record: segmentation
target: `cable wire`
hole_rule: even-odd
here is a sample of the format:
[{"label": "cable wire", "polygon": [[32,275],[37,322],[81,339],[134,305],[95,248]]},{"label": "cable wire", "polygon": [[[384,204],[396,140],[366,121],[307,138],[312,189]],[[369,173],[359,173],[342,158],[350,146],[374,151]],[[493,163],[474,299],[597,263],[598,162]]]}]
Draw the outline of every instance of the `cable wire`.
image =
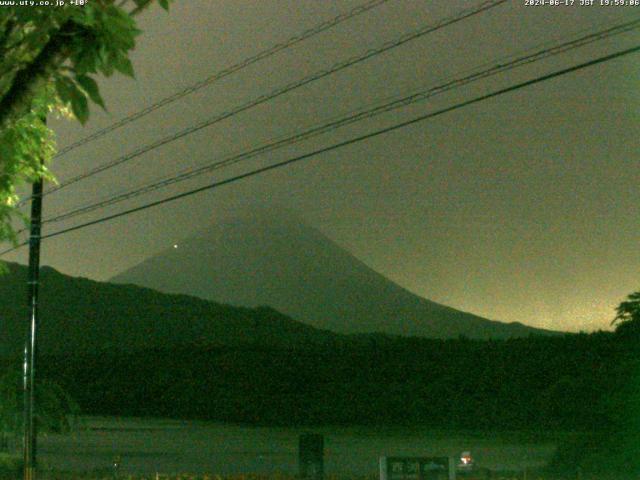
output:
[{"label": "cable wire", "polygon": [[55,223],[97,210],[204,174],[254,157],[276,149],[291,145],[365,119],[372,118],[381,114],[415,103],[480,80],[595,42],[612,36],[631,31],[640,27],[640,18],[577,38],[512,60],[508,62],[503,61],[487,69],[405,96],[366,110],[360,110],[338,119],[286,137],[273,140],[266,144],[227,158],[195,168],[191,168],[154,182],[106,198],[88,205],[81,206],[43,220],[43,223]]},{"label": "cable wire", "polygon": [[[516,54],[510,54],[476,66],[472,68],[467,68],[460,71],[459,74],[464,75],[492,66],[495,68],[512,64],[517,55],[525,55],[535,52],[535,56],[539,54],[541,49],[555,49],[566,46],[567,48],[561,51],[555,52],[550,52],[550,55],[554,55],[576,47],[582,46],[591,41],[603,39],[616,34],[623,33],[637,28],[637,23],[640,19],[638,19],[627,23],[619,24],[596,33],[592,33],[584,37],[558,45],[559,39],[549,40],[534,45]],[[222,162],[216,162],[199,166],[191,167],[173,174],[154,179],[150,184],[138,187],[136,189],[150,187],[157,183],[172,179],[184,173],[188,173],[193,171],[197,172],[200,168],[206,168],[210,169]],[[377,102],[370,103],[355,110],[350,111],[347,115],[349,117],[371,111],[373,105],[387,104],[386,102],[399,100],[400,96],[396,95],[392,96],[381,97]],[[106,202],[115,197],[128,194],[131,190],[122,189],[117,193],[104,196],[95,202]],[[330,116],[323,125],[326,125],[343,119],[345,114]],[[585,33],[592,32],[594,28],[586,28],[574,32],[574,35],[581,35]],[[293,138],[289,134],[274,138],[273,141],[282,141]],[[573,42],[578,42],[585,39],[584,43],[568,45]],[[597,35],[600,38],[592,38]],[[537,61],[536,58],[531,61]],[[502,70],[496,73],[502,73]],[[489,76],[490,72],[486,74]]]},{"label": "cable wire", "polygon": [[[295,163],[350,145],[394,131],[489,99],[580,70],[640,51],[640,45],[619,51],[585,62],[506,87],[453,105],[442,109],[419,116],[409,120],[340,142],[279,162],[194,189],[143,205],[50,233],[41,237],[43,239],[51,238],[94,225],[102,223],[199,193],[232,183]],[[0,253],[0,257],[27,244],[23,243]]]},{"label": "cable wire", "polygon": [[[435,24],[429,25],[404,35],[397,39],[386,43],[377,48],[369,50],[362,54],[338,63],[327,69],[323,70],[277,89],[268,94],[260,96],[232,110],[223,113],[142,147],[113,161],[106,163],[63,182],[43,193],[43,196],[56,192],[68,186],[132,160],[148,152],[191,134],[287,93],[306,85],[405,44],[411,41],[455,23],[478,14],[507,2],[509,0],[488,0],[470,9],[466,9],[455,15],[447,18]],[[25,199],[17,205],[22,206],[29,199]]]},{"label": "cable wire", "polygon": [[329,29],[347,20],[362,14],[379,6],[390,0],[371,0],[357,7],[346,13],[341,14],[329,20],[323,22],[301,33],[256,54],[244,60],[215,73],[206,78],[184,88],[140,110],[65,147],[58,152],[54,158],[58,158],[75,149],[139,119],[159,109],[199,90],[211,84],[275,54]]}]

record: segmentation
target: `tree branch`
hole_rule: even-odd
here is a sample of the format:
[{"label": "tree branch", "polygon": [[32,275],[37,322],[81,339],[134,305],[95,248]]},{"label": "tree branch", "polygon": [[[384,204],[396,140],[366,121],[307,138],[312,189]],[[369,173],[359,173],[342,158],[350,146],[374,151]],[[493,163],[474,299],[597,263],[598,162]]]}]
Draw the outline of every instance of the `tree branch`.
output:
[{"label": "tree branch", "polygon": [[[29,65],[18,72],[13,80],[12,85],[0,101],[0,131],[6,128],[29,111],[33,100],[38,92],[47,82],[55,71],[67,60],[71,53],[69,38],[75,33],[76,25],[71,21],[67,21],[56,33],[52,35],[46,45]],[[128,13],[133,16],[140,13],[154,2],[152,0],[147,0]]]},{"label": "tree branch", "polygon": [[68,36],[74,32],[75,26],[73,22],[68,21],[51,37],[47,44],[30,64],[16,74],[11,87],[0,101],[0,131],[5,129],[13,122],[29,112],[33,100],[38,92],[48,81],[51,76],[70,55],[71,49],[69,45]]}]

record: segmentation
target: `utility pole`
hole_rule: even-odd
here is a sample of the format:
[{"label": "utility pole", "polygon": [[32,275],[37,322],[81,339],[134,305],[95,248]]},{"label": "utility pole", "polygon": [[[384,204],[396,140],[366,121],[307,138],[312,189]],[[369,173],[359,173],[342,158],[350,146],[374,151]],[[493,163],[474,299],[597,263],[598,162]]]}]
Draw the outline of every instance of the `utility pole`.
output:
[{"label": "utility pole", "polygon": [[28,289],[29,325],[25,344],[23,370],[23,416],[24,438],[23,450],[24,460],[24,480],[36,480],[36,437],[35,412],[35,370],[36,348],[36,336],[38,320],[38,304],[39,280],[42,205],[43,179],[41,177],[34,182],[32,187],[29,250],[29,264],[27,285]]}]

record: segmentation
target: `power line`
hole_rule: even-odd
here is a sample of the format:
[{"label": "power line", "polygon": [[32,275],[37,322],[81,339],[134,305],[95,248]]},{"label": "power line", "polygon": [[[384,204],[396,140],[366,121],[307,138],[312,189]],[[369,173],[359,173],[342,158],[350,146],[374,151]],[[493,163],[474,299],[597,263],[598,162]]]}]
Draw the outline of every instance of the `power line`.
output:
[{"label": "power line", "polygon": [[[351,58],[336,64],[331,67],[284,86],[264,95],[258,97],[230,111],[221,114],[152,143],[110,162],[104,164],[61,183],[45,192],[44,196],[53,193],[73,184],[136,158],[150,151],[160,147],[238,114],[294,90],[335,73],[405,44],[411,41],[455,23],[478,14],[507,2],[507,0],[488,0],[473,8],[464,10],[435,24],[429,25],[403,35],[397,39],[386,43],[377,48],[368,50],[363,54]],[[23,204],[29,199],[25,199],[19,206]]]},{"label": "power line", "polygon": [[559,44],[514,59],[508,62],[502,60],[497,64],[487,69],[449,81],[434,87],[407,95],[367,110],[361,110],[341,118],[293,135],[275,140],[263,145],[225,159],[196,168],[192,168],[163,179],[107,198],[85,206],[81,206],[47,219],[42,223],[53,223],[62,221],[142,195],[251,158],[282,147],[294,144],[353,123],[379,115],[432,97],[479,80],[505,72],[600,40],[636,29],[640,26],[640,18],[630,21]]},{"label": "power line", "polygon": [[361,5],[346,13],[341,14],[329,20],[323,22],[301,33],[241,61],[166,97],[108,126],[61,149],[54,158],[58,158],[75,149],[145,116],[159,109],[245,68],[327,30],[347,20],[362,14],[379,6],[390,0],[372,0]]},{"label": "power line", "polygon": [[[350,145],[400,129],[446,113],[460,109],[522,88],[558,77],[640,51],[640,45],[634,47],[603,56],[571,67],[566,68],[500,89],[448,107],[387,127],[301,155],[220,181],[143,205],[64,229],[42,236],[42,239],[51,238],[94,225],[106,222],[111,220],[183,198],[273,170],[295,163]],[[1,256],[27,244],[23,243],[10,249],[0,252]]]},{"label": "power line", "polygon": [[[345,120],[344,115],[331,117],[328,122],[315,127],[310,130],[290,136],[282,136],[278,137],[268,144],[221,161],[189,168],[167,176],[153,180],[153,182],[128,191],[124,190],[118,193],[105,196],[88,206],[76,208],[46,220],[50,222],[61,221],[61,217],[74,212],[83,213],[94,205],[98,205],[118,203],[121,197],[124,201],[139,192],[143,194],[169,184],[178,182],[223,167],[227,162],[235,160],[241,156],[263,153],[284,146],[283,142],[291,142],[286,145],[297,143],[300,136],[305,135],[305,139],[315,136],[318,129],[336,125],[336,129],[344,125],[340,122]],[[629,22],[616,25],[561,44],[556,43],[560,40],[541,42],[524,50],[520,53],[507,55],[471,68],[464,69],[460,72],[461,76],[488,66],[493,67],[478,73],[474,73],[461,79],[455,80],[450,83],[466,80],[470,82],[480,79],[479,75],[483,74],[483,78],[544,58],[539,56],[542,52],[547,52],[547,56],[563,53],[571,49],[583,46],[594,41],[603,39],[636,29],[640,19],[636,19]],[[366,114],[379,107],[370,108],[370,105],[347,113],[347,120],[359,115]],[[381,101],[403,102],[415,95],[424,95],[423,92],[400,98],[397,95],[380,100],[375,104],[380,105]],[[432,92],[440,87],[428,89],[424,99],[431,97],[431,91],[434,95],[441,92]],[[577,30],[576,35],[592,32],[592,28]],[[526,55],[514,60],[519,55]],[[23,229],[16,233],[23,233]],[[387,106],[389,102],[382,105]],[[513,64],[517,61],[518,65]]]}]

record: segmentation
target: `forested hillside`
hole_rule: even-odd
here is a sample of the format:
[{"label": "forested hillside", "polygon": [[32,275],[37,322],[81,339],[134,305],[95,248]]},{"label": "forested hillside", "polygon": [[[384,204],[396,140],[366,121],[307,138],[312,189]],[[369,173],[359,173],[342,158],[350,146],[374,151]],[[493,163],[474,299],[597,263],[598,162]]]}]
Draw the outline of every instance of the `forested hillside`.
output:
[{"label": "forested hillside", "polygon": [[[43,267],[41,273],[40,299],[39,348],[42,353],[92,352],[100,351],[125,352],[139,349],[188,345],[214,346],[234,346],[255,344],[285,347],[330,342],[338,335],[302,324],[268,307],[246,308],[220,304],[184,295],[170,295],[134,285],[118,285],[65,275],[49,267]],[[0,277],[0,320],[2,327],[0,338],[0,355],[10,355],[22,352],[27,326],[28,312],[26,306],[26,267],[8,262],[9,273]]]},{"label": "forested hillside", "polygon": [[622,411],[612,407],[620,399],[637,362],[629,343],[611,332],[550,338],[546,337],[500,341],[404,339],[378,336],[353,337],[350,344],[328,348],[319,346],[293,350],[267,347],[207,348],[198,347],[146,349],[131,353],[49,356],[41,362],[40,373],[62,383],[87,413],[104,414],[168,416],[271,425],[314,424],[418,424],[438,427],[508,429],[516,428],[599,429],[611,424]]}]

